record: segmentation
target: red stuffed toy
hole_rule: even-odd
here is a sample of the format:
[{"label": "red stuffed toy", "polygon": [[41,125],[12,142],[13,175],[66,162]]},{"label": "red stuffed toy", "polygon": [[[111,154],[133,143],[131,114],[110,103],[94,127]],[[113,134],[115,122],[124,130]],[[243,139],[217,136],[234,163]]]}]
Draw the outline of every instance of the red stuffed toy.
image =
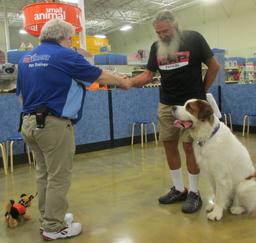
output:
[{"label": "red stuffed toy", "polygon": [[21,221],[21,219],[26,220],[30,220],[32,216],[26,215],[26,209],[31,206],[31,202],[37,194],[35,196],[31,195],[22,194],[18,203],[17,204],[14,200],[10,200],[6,207],[5,220],[8,226],[8,227],[13,228],[17,227],[19,221]]}]

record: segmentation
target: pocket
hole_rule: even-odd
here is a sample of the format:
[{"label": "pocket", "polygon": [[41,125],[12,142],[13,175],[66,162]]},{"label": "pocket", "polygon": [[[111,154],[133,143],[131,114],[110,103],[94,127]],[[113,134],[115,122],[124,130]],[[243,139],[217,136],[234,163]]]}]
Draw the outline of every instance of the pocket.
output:
[{"label": "pocket", "polygon": [[24,116],[26,117],[23,117],[23,120],[21,129],[21,133],[23,137],[31,137],[33,135],[32,132],[35,127],[35,121],[28,116]]},{"label": "pocket", "polygon": [[46,123],[44,128],[40,129],[35,129],[33,133],[34,137],[40,148],[43,152],[47,152],[51,151],[57,147],[62,140],[65,134],[66,123],[60,120],[54,119],[51,118],[46,120]]}]

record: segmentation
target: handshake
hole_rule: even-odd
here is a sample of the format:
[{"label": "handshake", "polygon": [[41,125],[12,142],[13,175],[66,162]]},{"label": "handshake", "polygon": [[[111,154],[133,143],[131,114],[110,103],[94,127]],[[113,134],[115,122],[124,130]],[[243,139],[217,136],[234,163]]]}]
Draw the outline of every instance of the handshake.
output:
[{"label": "handshake", "polygon": [[[137,84],[137,79],[140,75],[136,77],[129,78],[128,76],[117,73],[111,72],[107,70],[102,70],[102,72],[99,78],[98,77],[98,82],[103,85],[113,85],[125,90],[127,90],[132,87],[137,86],[141,86]],[[143,85],[142,83],[141,87]]]},{"label": "handshake", "polygon": [[120,79],[117,85],[120,88],[126,90],[131,89],[129,88],[133,87],[133,83],[132,78],[130,78],[126,75],[121,75],[119,74]]},{"label": "handshake", "polygon": [[[139,76],[133,77],[131,78],[126,75],[125,75],[107,70],[103,69],[101,74],[98,79],[97,82],[103,85],[113,85],[125,90],[127,90],[131,88],[132,87],[140,87],[152,80],[153,75],[150,73],[146,72],[138,75]],[[90,53],[85,50],[81,48],[73,48],[73,50],[77,52],[83,56],[84,57],[91,57]]]}]

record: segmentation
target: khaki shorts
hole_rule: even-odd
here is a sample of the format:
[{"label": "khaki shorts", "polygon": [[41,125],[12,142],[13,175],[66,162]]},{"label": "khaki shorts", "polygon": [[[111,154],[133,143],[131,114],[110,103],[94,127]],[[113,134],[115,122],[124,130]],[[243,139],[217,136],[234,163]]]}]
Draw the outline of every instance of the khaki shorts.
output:
[{"label": "khaki shorts", "polygon": [[160,103],[159,102],[158,112],[158,116],[159,136],[159,140],[162,141],[170,141],[179,140],[179,139],[183,142],[187,143],[191,143],[194,141],[187,130],[180,129],[175,127],[174,124],[175,119],[171,113],[171,106]]}]

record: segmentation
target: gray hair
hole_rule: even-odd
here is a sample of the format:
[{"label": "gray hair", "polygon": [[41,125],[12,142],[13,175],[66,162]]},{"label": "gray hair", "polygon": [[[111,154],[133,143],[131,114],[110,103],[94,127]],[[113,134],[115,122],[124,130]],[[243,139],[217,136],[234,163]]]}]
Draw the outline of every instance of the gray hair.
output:
[{"label": "gray hair", "polygon": [[174,24],[178,31],[178,23],[176,21],[175,17],[173,13],[167,10],[163,10],[163,11],[158,12],[154,18],[153,21],[153,26],[156,22],[161,21],[167,21],[171,23],[172,24]]},{"label": "gray hair", "polygon": [[55,18],[57,19],[52,19],[47,22],[43,27],[41,31],[41,33],[39,37],[40,42],[51,41],[53,41],[58,42],[74,35],[75,33],[75,27],[71,24],[60,19]]}]

